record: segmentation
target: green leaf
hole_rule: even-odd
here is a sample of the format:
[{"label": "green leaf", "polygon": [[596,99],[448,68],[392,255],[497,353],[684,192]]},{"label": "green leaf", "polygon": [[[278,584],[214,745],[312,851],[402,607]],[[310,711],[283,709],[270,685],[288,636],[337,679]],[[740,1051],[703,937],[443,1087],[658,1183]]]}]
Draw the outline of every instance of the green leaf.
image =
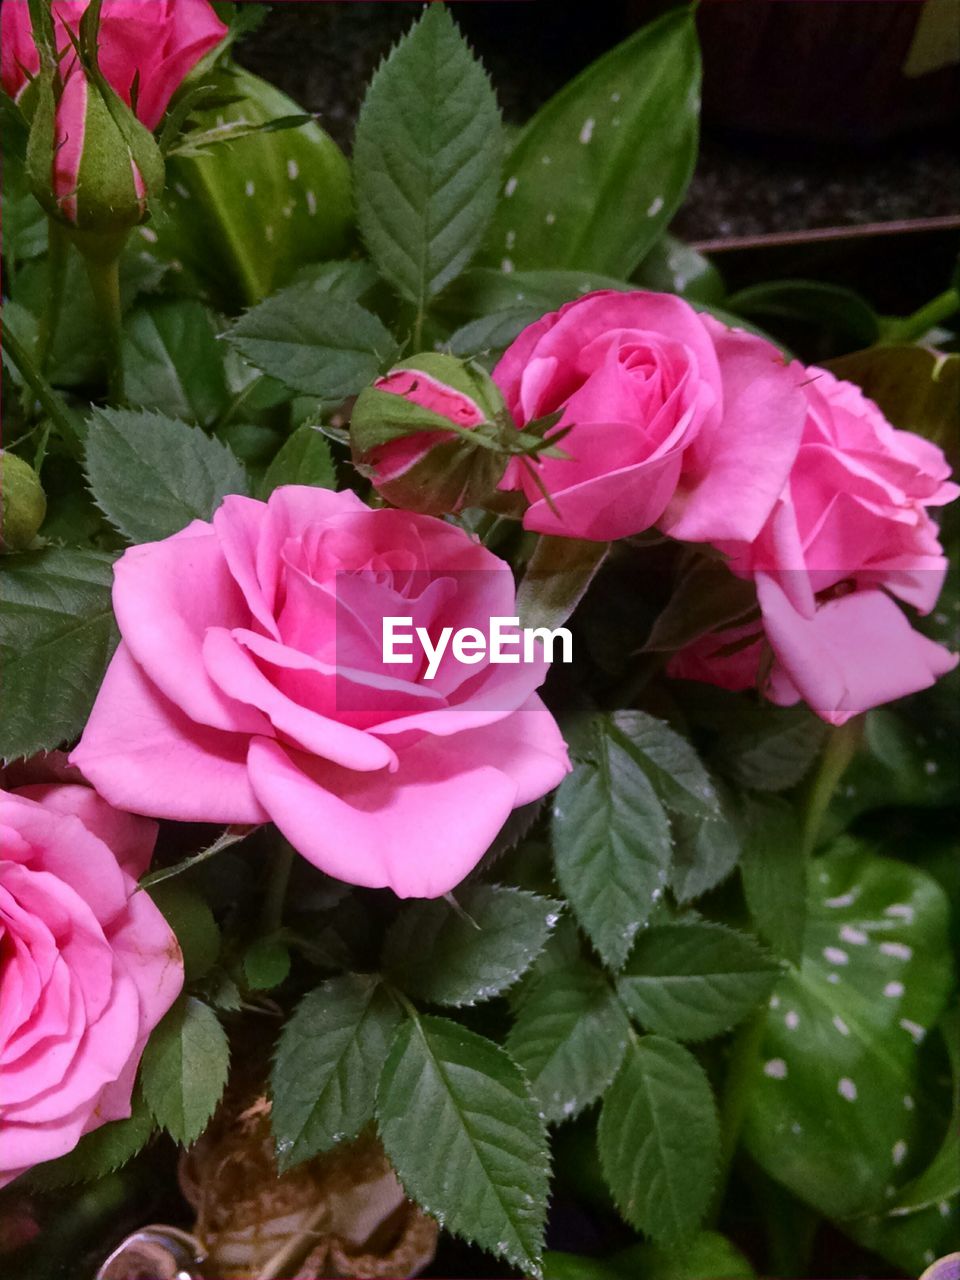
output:
[{"label": "green leaf", "polygon": [[507,1050],[528,1076],[533,1092],[547,1121],[559,1122],[573,1117],[599,1097],[619,1070],[630,1033],[629,1023],[604,974],[583,962],[578,967],[553,972],[535,981],[521,1005],[506,1042]]},{"label": "green leaf", "polygon": [[328,980],[302,1000],[282,1031],[271,1076],[272,1122],[278,1162],[282,1172],[357,1135],[372,1118],[377,1084],[400,1015],[397,1006],[375,976],[346,974]]},{"label": "green leaf", "polygon": [[191,299],[167,299],[136,308],[125,317],[123,327],[124,388],[126,400],[132,405],[160,411],[169,416],[206,426],[211,425],[226,406],[227,388],[223,365],[224,347],[218,342],[212,314],[198,301]]},{"label": "green leaf", "polygon": [[[277,133],[258,133],[214,147],[208,155],[171,157],[167,164],[167,186],[160,216],[141,232],[164,257],[174,259],[206,285],[226,311],[257,302],[286,283],[299,266],[331,257],[344,251],[352,222],[349,165],[333,141],[315,122]],[[298,114],[299,106],[272,85],[235,64],[216,69],[210,80],[221,101],[193,113],[191,119],[199,127],[218,127],[218,116],[228,125],[239,120],[255,125]]]},{"label": "green leaf", "polygon": [[611,714],[612,731],[640,764],[666,808],[672,812],[703,820],[718,820],[722,815],[721,804],[715,786],[691,744],[663,721],[641,711],[621,710]]},{"label": "green leaf", "polygon": [[670,878],[671,890],[679,903],[688,903],[720,884],[735,867],[741,855],[742,845],[739,824],[732,820],[733,803],[730,799],[722,808],[718,817],[704,820],[688,815],[676,814],[672,822],[674,843],[673,860]]},{"label": "green leaf", "polygon": [[134,543],[168,538],[195,519],[208,520],[226,495],[247,493],[247,481],[244,469],[228,447],[199,429],[165,415],[144,410],[98,409],[91,420],[86,442],[85,471],[95,501],[113,525]]},{"label": "green leaf", "polygon": [[810,862],[806,937],[802,966],[785,974],[772,995],[758,1064],[750,1086],[743,1138],[752,1157],[796,1195],[831,1218],[847,1218],[881,1209],[891,1200],[886,1188],[897,1185],[910,1152],[931,1122],[919,1072],[919,1044],[940,1015],[953,983],[947,938],[947,906],[942,890],[921,871],[846,841],[845,850]]},{"label": "green leaf", "polygon": [[0,621],[0,666],[3,670],[4,686],[0,718],[0,757],[7,760],[54,748],[76,736],[85,722],[118,638],[110,599],[113,556],[102,552],[67,549],[42,550],[3,557]]},{"label": "green leaf", "polygon": [[138,1087],[133,1092],[131,1116],[104,1124],[82,1137],[76,1147],[66,1155],[55,1160],[42,1163],[31,1169],[26,1180],[31,1187],[39,1191],[51,1191],[77,1183],[96,1180],[123,1166],[145,1146],[155,1129],[154,1121]]},{"label": "green leaf", "polygon": [[598,1130],[598,1145],[603,1174],[626,1221],[656,1241],[667,1244],[680,1244],[697,1230],[709,1203],[719,1155],[719,1131],[712,1089],[702,1068],[688,1050],[670,1041],[649,1035],[631,1045],[619,1074],[604,1099]]},{"label": "green leaf", "polygon": [[559,903],[520,889],[475,883],[457,890],[457,908],[442,899],[418,902],[402,910],[387,932],[382,961],[392,980],[407,992],[434,1003],[457,1006],[492,998],[507,989],[529,968],[543,948],[560,911]]},{"label": "green leaf", "polygon": [[308,485],[331,489],[336,489],[336,472],[329,445],[319,430],[308,425],[299,428],[286,440],[269,465],[258,490],[259,497],[266,499],[275,488],[289,484]]},{"label": "green leaf", "polygon": [[149,891],[149,895],[160,910],[175,935],[183,953],[185,976],[187,983],[203,977],[213,968],[219,956],[221,940],[220,930],[209,906],[197,889],[182,882],[156,883]]},{"label": "green leaf", "polygon": [[695,1236],[688,1244],[679,1248],[667,1248],[654,1244],[643,1244],[631,1246],[614,1255],[612,1261],[623,1280],[639,1276],[646,1280],[729,1280],[752,1280],[756,1273],[745,1255],[726,1237],[714,1231],[703,1231]]},{"label": "green leaf", "polygon": [[757,608],[756,588],[753,584],[736,577],[723,565],[708,557],[697,555],[678,579],[675,589],[667,604],[656,620],[644,645],[645,652],[673,652],[709,633],[735,623]]},{"label": "green leaf", "polygon": [[229,1063],[229,1047],[226,1035],[216,1015],[209,1007],[193,997],[181,996],[151,1035],[142,1059],[141,1080],[145,1099],[156,1121],[181,1145],[189,1146],[202,1132],[220,1100],[226,1083]]},{"label": "green leaf", "polygon": [[626,958],[636,934],[651,913],[666,884],[671,854],[670,822],[644,770],[607,719],[599,717],[593,722],[589,759],[579,762],[561,784],[553,804],[553,845],[557,877],[579,921],[608,965],[617,969]]},{"label": "green leaf", "polygon": [[724,284],[717,267],[700,252],[669,234],[663,234],[645,256],[639,270],[634,277],[639,286],[652,290],[677,294],[694,303],[698,301],[721,304],[725,296]]},{"label": "green leaf", "polygon": [[717,924],[705,922],[653,925],[641,933],[617,984],[619,995],[632,1015],[648,1030],[679,1040],[702,1040],[725,1032],[748,1015],[769,993],[781,972],[775,961],[765,955],[749,937]]},{"label": "green leaf", "polygon": [[449,1020],[425,1016],[403,1024],[394,1041],[378,1088],[377,1111],[381,1140],[407,1194],[449,1230],[528,1272],[539,1276],[548,1190],[550,1161],[545,1129],[522,1073],[503,1050],[490,1041]]},{"label": "green leaf", "polygon": [[853,382],[860,386],[868,397],[877,403],[887,418],[897,427],[917,433],[947,449],[956,448],[956,407],[960,399],[960,356],[915,346],[877,346],[829,361],[828,367],[836,376]]},{"label": "green leaf", "polygon": [[475,60],[445,6],[433,3],[378,69],[368,89],[358,118],[353,156],[359,226],[371,255],[383,275],[422,313],[430,299],[462,271],[477,248],[495,207],[501,158],[501,127],[495,96],[482,66]]},{"label": "green leaf", "polygon": [[682,199],[696,159],[699,103],[699,54],[692,10],[679,7],[645,27],[591,65],[550,100],[525,127],[504,166],[503,195],[486,242],[485,257],[489,263],[523,269],[545,266],[594,270],[627,278],[662,233]]},{"label": "green leaf", "polygon": [[806,862],[800,825],[794,808],[782,798],[774,796],[741,797],[744,837],[740,866],[744,891],[750,913],[761,936],[781,955],[792,962],[799,963],[802,955],[806,909]]},{"label": "green leaf", "polygon": [[573,613],[608,554],[610,544],[544,535],[539,537],[517,591],[517,611],[523,627],[546,627],[552,630],[562,625]]},{"label": "green leaf", "polygon": [[386,368],[398,354],[395,340],[377,317],[355,302],[339,298],[316,282],[296,284],[278,292],[242,316],[226,337],[248,362],[296,392],[338,402],[360,391]]},{"label": "green leaf", "polygon": [[721,733],[714,753],[718,767],[740,786],[759,791],[781,791],[793,787],[805,777],[821,749],[826,733],[826,726],[804,706],[784,708],[742,700],[728,709],[727,720],[731,725]]},{"label": "green leaf", "polygon": [[291,961],[289,950],[279,937],[263,937],[254,941],[243,955],[243,971],[248,986],[253,990],[269,990],[281,984],[287,977],[290,969]]},{"label": "green leaf", "polygon": [[942,1029],[950,1058],[953,1077],[953,1100],[951,1117],[941,1145],[930,1164],[901,1191],[894,1205],[887,1212],[893,1216],[903,1216],[921,1211],[932,1206],[939,1206],[960,1195],[960,1014],[954,1006],[942,1019]]},{"label": "green leaf", "polygon": [[826,341],[829,349],[868,346],[879,339],[880,333],[879,319],[868,303],[857,293],[848,287],[811,280],[787,279],[768,281],[747,287],[727,297],[725,307],[736,314],[765,321],[774,320],[815,327],[821,341]]}]

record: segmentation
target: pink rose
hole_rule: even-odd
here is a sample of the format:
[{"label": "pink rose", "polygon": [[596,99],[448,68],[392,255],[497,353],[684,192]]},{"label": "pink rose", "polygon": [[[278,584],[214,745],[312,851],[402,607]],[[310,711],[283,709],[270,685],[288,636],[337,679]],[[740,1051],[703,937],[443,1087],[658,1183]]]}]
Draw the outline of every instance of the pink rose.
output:
[{"label": "pink rose", "polygon": [[136,892],[136,881],[147,867],[156,838],[156,823],[115,810],[85,785],[35,785],[0,794],[0,1130],[0,1187],[36,1164],[67,1154],[90,1129],[129,1115],[134,1078],[147,1037],[179,994],[184,978],[178,942],[147,893]]},{"label": "pink rose", "polygon": [[[105,230],[112,209],[114,221],[133,224],[143,215],[148,195],[162,184],[162,161],[157,153],[136,143],[137,160],[129,137],[122,137],[83,73],[67,31],[76,32],[89,0],[58,0],[53,9],[58,50],[65,51],[60,66],[62,90],[48,143],[51,169],[48,195],[46,181],[36,193],[48,209],[70,222]],[[99,65],[106,80],[148,130],[156,128],[180,84],[202,57],[226,35],[227,29],[206,0],[104,0],[99,35]],[[0,13],[2,88],[16,101],[40,70],[40,60],[33,36],[27,0],[5,0]],[[95,154],[92,161],[85,151],[85,140]]]},{"label": "pink rose", "polygon": [[72,760],[111,802],[164,818],[231,823],[273,822],[303,855],[333,877],[366,886],[389,886],[401,896],[437,896],[449,890],[477,863],[512,809],[547,793],[568,770],[566,751],[555,722],[534,691],[545,676],[545,663],[463,665],[448,649],[433,679],[427,680],[421,656],[408,666],[383,663],[382,617],[410,617],[436,640],[442,627],[486,629],[490,617],[515,614],[515,587],[510,569],[461,530],[435,518],[387,509],[371,511],[352,493],[289,485],[275,491],[267,502],[227,497],[209,524],[198,520],[170,539],[129,549],[116,566],[113,599],[122,639]]},{"label": "pink rose", "polygon": [[574,424],[561,446],[570,459],[542,459],[538,472],[557,509],[553,512],[524,464],[512,462],[501,488],[522,489],[531,503],[524,519],[525,527],[546,533],[598,540],[626,537],[656,525],[674,537],[695,542],[729,538],[751,540],[759,534],[788,475],[802,429],[804,402],[798,389],[799,365],[785,366],[781,352],[763,339],[722,325],[675,296],[644,292],[597,292],[570,303],[525,329],[503,356],[493,374],[519,427],[558,410],[564,410],[557,429]]},{"label": "pink rose", "polygon": [[822,718],[836,725],[867,709],[928,687],[957,664],[958,658],[913,629],[897,600],[928,614],[937,602],[947,568],[936,525],[926,509],[952,501],[960,492],[948,479],[950,469],[940,448],[912,433],[895,429],[857,387],[815,367],[807,369],[807,412],[802,441],[788,481],[759,537],[749,542],[719,542],[734,573],[756,580],[760,621],[702,639],[672,659],[670,673],[740,689],[756,683],[763,671],[766,696],[784,706],[804,699]]}]

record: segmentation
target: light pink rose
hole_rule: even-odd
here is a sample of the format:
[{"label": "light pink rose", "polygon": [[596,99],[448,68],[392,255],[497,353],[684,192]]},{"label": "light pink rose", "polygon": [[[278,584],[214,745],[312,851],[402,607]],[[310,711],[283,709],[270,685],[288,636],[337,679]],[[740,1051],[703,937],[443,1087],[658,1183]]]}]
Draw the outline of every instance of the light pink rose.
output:
[{"label": "light pink rose", "polygon": [[597,292],[570,303],[525,329],[502,357],[493,374],[519,427],[561,409],[559,428],[574,424],[561,446],[570,459],[542,459],[538,473],[557,510],[552,511],[526,466],[512,462],[501,488],[522,489],[531,504],[524,518],[525,527],[546,533],[598,540],[617,539],[655,526],[683,540],[752,539],[759,534],[786,479],[799,442],[804,412],[799,365],[786,365],[780,352],[762,338],[721,325],[675,296],[645,292]]},{"label": "light pink rose", "polygon": [[290,485],[276,490],[267,502],[227,497],[209,524],[197,521],[170,539],[129,549],[116,565],[113,599],[122,639],[72,760],[111,802],[155,816],[209,822],[254,823],[272,820],[303,855],[333,877],[367,886],[389,886],[401,896],[437,896],[451,889],[476,864],[513,808],[540,797],[558,783],[569,767],[560,731],[535,692],[545,675],[544,663],[466,666],[447,653],[433,681],[426,681],[421,657],[408,667],[383,664],[382,616],[411,617],[435,637],[441,626],[487,628],[489,617],[515,614],[515,587],[509,567],[456,527],[435,518],[394,510],[369,510],[354,494]]},{"label": "light pink rose", "polygon": [[788,481],[759,537],[749,542],[719,542],[733,572],[756,580],[761,620],[699,641],[673,658],[669,669],[673,675],[706,680],[731,688],[745,688],[762,678],[767,696],[782,706],[805,700],[824,719],[837,725],[864,710],[926,688],[957,664],[958,658],[913,629],[898,600],[926,615],[937,602],[947,568],[936,525],[926,508],[951,502],[960,492],[948,479],[950,469],[940,448],[912,433],[895,429],[857,387],[813,366],[804,390],[808,408],[802,442]]},{"label": "light pink rose", "polygon": [[176,939],[148,894],[136,891],[136,881],[148,865],[156,837],[156,823],[115,810],[87,786],[32,785],[13,792],[0,792],[0,1186],[36,1164],[67,1154],[88,1131],[130,1114],[133,1080],[147,1038],[180,992],[183,980],[182,957]]},{"label": "light pink rose", "polygon": [[[227,29],[206,0],[104,0],[99,35],[99,66],[106,80],[149,130],[156,128],[180,84],[202,57],[226,35]],[[51,194],[60,215],[70,223],[84,223],[77,204],[82,172],[86,172],[84,144],[88,123],[91,88],[75,54],[67,29],[75,35],[89,0],[58,0],[53,8],[57,46],[64,53],[60,65],[62,92],[56,107],[52,152]],[[34,41],[27,0],[5,0],[0,15],[2,86],[16,101],[40,69],[40,58]],[[131,154],[131,192],[145,209],[148,182]]]}]

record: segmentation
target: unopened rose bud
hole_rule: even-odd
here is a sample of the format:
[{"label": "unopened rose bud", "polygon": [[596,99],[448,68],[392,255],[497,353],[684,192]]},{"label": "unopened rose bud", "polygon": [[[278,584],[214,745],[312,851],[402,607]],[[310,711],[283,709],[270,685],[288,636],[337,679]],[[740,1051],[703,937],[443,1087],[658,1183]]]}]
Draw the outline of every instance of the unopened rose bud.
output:
[{"label": "unopened rose bud", "polygon": [[0,451],[0,546],[5,550],[20,550],[28,547],[32,542],[44,519],[46,512],[46,498],[38,477],[34,471],[24,460],[6,451]]},{"label": "unopened rose bud", "polygon": [[59,87],[52,72],[42,71],[30,89],[35,96],[27,153],[27,164],[32,191],[46,212],[71,227],[94,236],[111,237],[122,235],[146,218],[148,202],[163,190],[164,165],[160,149],[149,131],[100,75],[89,70],[73,59]]},{"label": "unopened rose bud", "polygon": [[496,489],[508,461],[508,448],[516,435],[498,388],[482,368],[448,355],[424,353],[401,362],[358,396],[351,419],[351,444],[354,463],[386,500],[400,507],[422,513],[439,515],[482,504]]}]

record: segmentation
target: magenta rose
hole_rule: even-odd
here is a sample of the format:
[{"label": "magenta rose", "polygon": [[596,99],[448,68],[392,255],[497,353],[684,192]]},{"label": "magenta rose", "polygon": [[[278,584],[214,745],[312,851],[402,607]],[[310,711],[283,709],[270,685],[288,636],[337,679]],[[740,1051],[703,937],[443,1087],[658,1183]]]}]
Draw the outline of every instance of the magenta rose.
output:
[{"label": "magenta rose", "polygon": [[422,654],[407,666],[384,663],[383,617],[408,617],[436,640],[444,627],[487,629],[490,617],[515,615],[515,587],[509,567],[456,527],[435,518],[387,509],[370,510],[353,494],[292,485],[275,490],[267,503],[228,496],[209,523],[197,521],[166,541],[130,548],[116,565],[113,601],[122,637],[72,761],[113,804],[172,819],[234,823],[274,822],[303,856],[334,877],[365,886],[389,886],[401,896],[436,896],[448,891],[476,864],[513,808],[540,797],[557,784],[570,766],[557,726],[535,692],[547,671],[544,662],[465,665],[449,649],[431,679]]},{"label": "magenta rose", "polygon": [[36,1164],[67,1154],[88,1131],[130,1114],[133,1080],[148,1037],[182,989],[183,965],[178,942],[149,896],[137,891],[137,878],[146,870],[156,838],[156,823],[115,810],[88,787],[76,785],[32,785],[0,796],[0,1186]]},{"label": "magenta rose", "polygon": [[674,537],[695,542],[729,538],[751,540],[759,534],[788,475],[803,427],[804,401],[798,389],[800,366],[786,366],[779,350],[761,338],[729,328],[697,312],[676,296],[645,292],[597,292],[570,303],[523,330],[492,373],[519,427],[562,409],[557,429],[573,424],[561,447],[571,457],[540,460],[539,477],[552,498],[553,511],[524,463],[512,462],[501,488],[522,489],[531,504],[523,520],[526,527],[540,532],[596,540],[618,539],[657,526]]},{"label": "magenta rose", "polygon": [[[104,0],[99,33],[99,65],[106,81],[128,106],[133,106],[140,122],[151,132],[159,124],[175,91],[201,58],[226,35],[227,29],[206,0]],[[90,216],[78,194],[89,190],[121,207],[139,200],[142,214],[148,192],[158,179],[142,156],[139,165],[131,153],[126,161],[131,192],[115,187],[119,176],[111,171],[110,152],[128,144],[130,139],[121,140],[80,66],[67,29],[75,35],[89,0],[58,0],[53,8],[57,46],[63,53],[59,69],[63,85],[50,142],[51,169],[49,198],[56,203],[49,209],[72,223],[84,224]],[[34,41],[27,0],[4,0],[0,17],[3,89],[17,101],[40,70],[40,58]],[[88,156],[84,144],[89,134],[94,156]],[[104,211],[97,209],[101,225]]]},{"label": "magenta rose", "polygon": [[761,619],[701,640],[672,659],[670,673],[735,688],[750,687],[763,675],[764,691],[773,701],[785,705],[804,700],[826,721],[839,725],[859,712],[928,687],[957,664],[958,658],[913,629],[899,602],[926,614],[935,606],[948,567],[929,508],[951,502],[960,492],[948,479],[950,469],[940,448],[912,433],[894,428],[856,386],[812,366],[804,392],[808,410],[801,445],[785,487],[759,537],[749,542],[719,542],[734,573],[756,580]]}]

